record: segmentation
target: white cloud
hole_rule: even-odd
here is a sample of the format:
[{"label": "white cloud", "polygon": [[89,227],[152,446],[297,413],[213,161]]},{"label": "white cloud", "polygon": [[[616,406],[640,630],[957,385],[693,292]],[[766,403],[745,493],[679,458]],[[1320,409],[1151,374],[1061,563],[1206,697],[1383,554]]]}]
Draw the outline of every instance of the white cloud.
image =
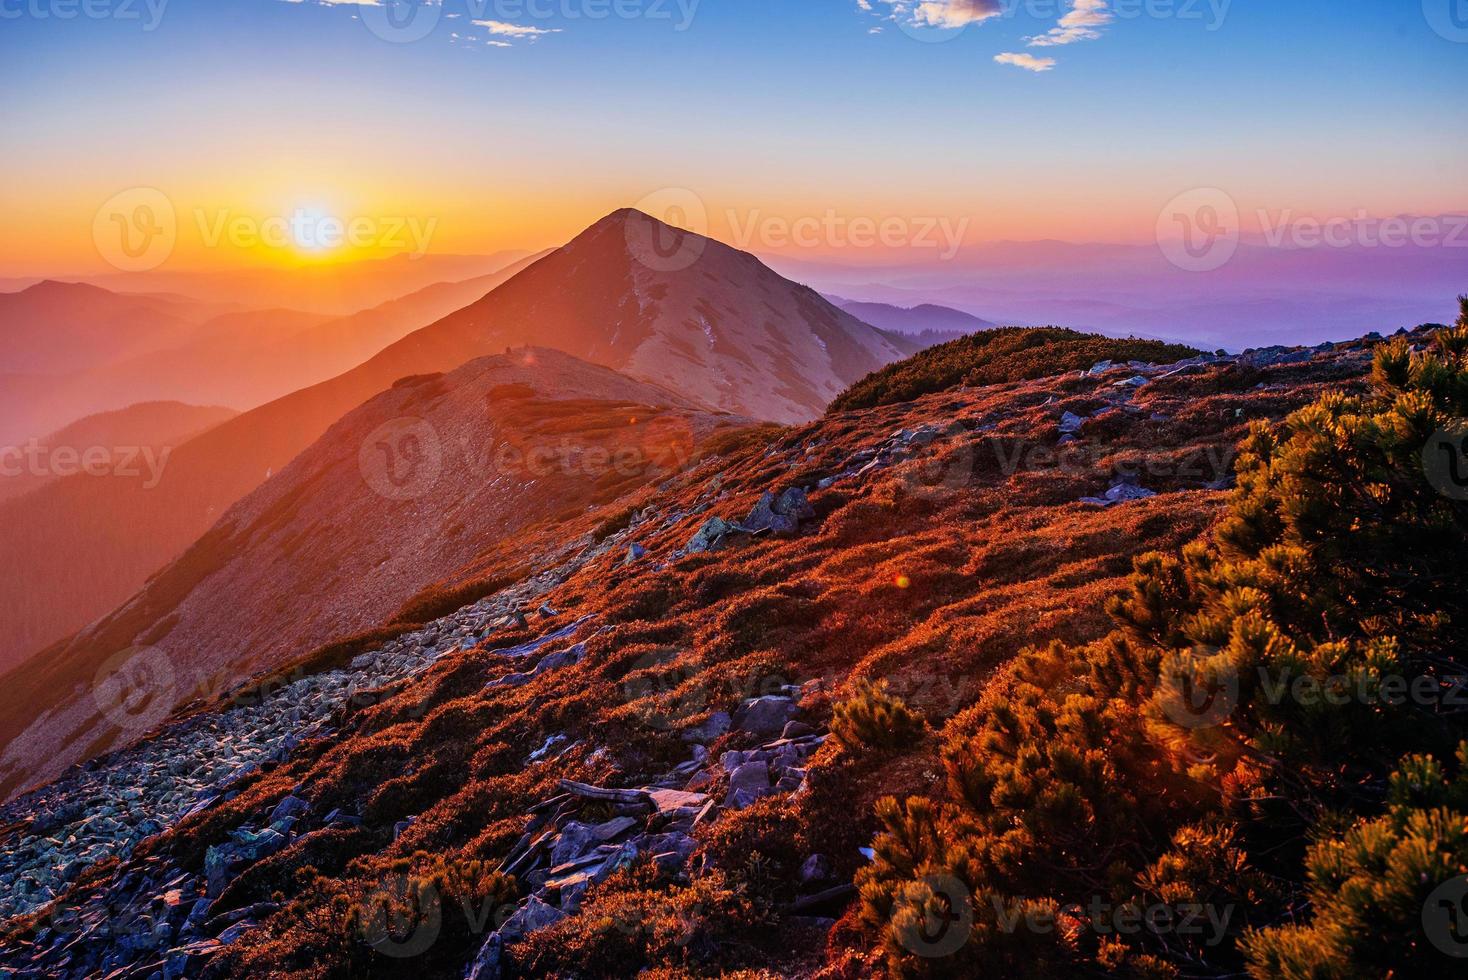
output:
[{"label": "white cloud", "polygon": [[945,28],[960,28],[1003,15],[1002,0],[922,0],[913,12],[913,17],[918,23]]},{"label": "white cloud", "polygon": [[960,29],[1004,14],[1003,0],[856,0],[857,7],[864,12],[871,13],[902,25],[948,29]]},{"label": "white cloud", "polygon": [[516,38],[537,38],[541,36],[562,32],[561,28],[540,28],[493,20],[473,20],[473,24],[487,29],[494,35]]},{"label": "white cloud", "polygon": [[994,61],[1001,64],[1010,65],[1034,72],[1042,72],[1051,70],[1056,63],[1055,59],[1046,57],[1039,57],[1026,53],[1012,53],[1006,52],[995,56]]},{"label": "white cloud", "polygon": [[1045,34],[1026,39],[1030,47],[1043,47],[1065,45],[1079,41],[1097,39],[1102,35],[1098,29],[1111,23],[1114,18],[1108,7],[1108,0],[1073,0],[1072,10],[1060,19],[1057,26]]}]

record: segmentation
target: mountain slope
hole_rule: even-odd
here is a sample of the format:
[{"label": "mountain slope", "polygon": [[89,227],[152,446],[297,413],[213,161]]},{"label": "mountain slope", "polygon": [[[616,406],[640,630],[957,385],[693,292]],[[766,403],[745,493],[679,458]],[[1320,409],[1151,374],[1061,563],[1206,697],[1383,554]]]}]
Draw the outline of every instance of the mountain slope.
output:
[{"label": "mountain slope", "polygon": [[704,410],[689,399],[553,351],[529,348],[507,355],[478,359],[448,374],[406,378],[347,415],[281,472],[227,511],[209,533],[117,610],[8,676],[3,739],[8,742],[48,705],[47,720],[8,746],[3,766],[8,778],[34,764],[48,770],[83,757],[108,740],[137,738],[148,725],[112,727],[90,696],[71,697],[74,683],[89,681],[113,656],[140,646],[165,663],[176,700],[227,690],[254,672],[338,637],[388,622],[403,603],[455,566],[532,524],[612,499],[623,489],[678,470],[715,429],[741,421]]},{"label": "mountain slope", "polygon": [[[210,976],[304,975],[493,976],[496,961],[514,976],[633,976],[644,970],[852,977],[883,973],[883,937],[858,918],[853,878],[868,862],[879,797],[937,793],[946,764],[928,727],[893,728],[891,745],[854,739],[833,712],[869,678],[882,678],[937,730],[960,729],[976,704],[1003,720],[1018,655],[1025,647],[1104,637],[1106,599],[1126,589],[1133,558],[1154,548],[1173,553],[1221,514],[1235,446],[1252,421],[1278,418],[1329,390],[1362,391],[1370,354],[1356,347],[1212,359],[945,390],[908,402],[837,414],[767,438],[754,431],[675,478],[649,483],[618,502],[628,526],[602,539],[600,512],[542,526],[496,544],[465,568],[526,568],[510,585],[431,624],[179,720],[161,733],[3,810],[18,828],[0,852],[0,881],[22,883],[7,908],[26,909],[63,885],[67,873],[86,876],[58,907],[80,925],[56,938],[55,915],[20,924],[5,938],[12,962],[73,972],[155,962],[170,949]],[[378,896],[411,881],[432,882],[443,900],[430,942],[402,959],[371,926]],[[133,944],[113,940],[95,923],[100,910],[160,908],[167,893],[207,912]],[[810,503],[789,535],[728,533],[708,550],[710,520],[750,521],[766,492],[806,487]],[[138,788],[113,825],[95,826],[86,802],[111,784]],[[67,862],[78,853],[126,856],[121,866],[84,871]],[[558,615],[519,622],[506,612],[545,601]],[[1133,488],[1124,504],[1084,502],[1112,485]],[[1084,423],[1065,433],[1066,412]]]},{"label": "mountain slope", "polygon": [[[76,469],[90,453],[106,452],[106,462],[98,465],[114,477],[120,468],[125,473],[151,460],[162,466],[177,446],[238,414],[229,408],[198,406],[166,401],[141,403],[121,409],[87,417],[31,444],[0,450],[0,501],[26,494]],[[135,453],[151,456],[141,461],[126,459]],[[58,449],[67,455],[65,459],[55,460]]]},{"label": "mountain slope", "polygon": [[355,369],[245,413],[176,451],[158,486],[61,480],[39,493],[0,506],[0,550],[17,558],[0,566],[0,664],[13,664],[36,649],[20,640],[65,617],[84,622],[111,609],[212,525],[227,508],[317,439],[338,418],[403,377],[450,371],[475,358],[528,344],[543,344],[670,388],[713,407],[774,421],[815,417],[847,385],[904,353],[891,338],[830,305],[811,290],[780,278],[752,256],[656,222],[640,212],[622,211],[606,217],[568,245],[537,261],[474,304],[398,341]]},{"label": "mountain slope", "polygon": [[663,223],[631,209],[610,214],[565,246],[476,303],[401,342],[383,356],[428,361],[529,343],[548,343],[577,356],[676,389],[714,407],[772,421],[793,422],[813,419],[848,383],[904,355],[888,336],[831,305],[814,291],[780,277],[752,255]]}]

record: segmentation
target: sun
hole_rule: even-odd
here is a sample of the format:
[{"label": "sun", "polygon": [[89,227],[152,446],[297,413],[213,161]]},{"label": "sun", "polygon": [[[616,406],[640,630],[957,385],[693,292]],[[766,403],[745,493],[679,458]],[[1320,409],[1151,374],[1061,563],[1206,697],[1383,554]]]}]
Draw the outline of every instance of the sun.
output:
[{"label": "sun", "polygon": [[339,250],[344,245],[345,224],[340,218],[322,208],[312,207],[297,207],[290,216],[289,227],[291,241],[297,251],[310,256],[318,256]]}]

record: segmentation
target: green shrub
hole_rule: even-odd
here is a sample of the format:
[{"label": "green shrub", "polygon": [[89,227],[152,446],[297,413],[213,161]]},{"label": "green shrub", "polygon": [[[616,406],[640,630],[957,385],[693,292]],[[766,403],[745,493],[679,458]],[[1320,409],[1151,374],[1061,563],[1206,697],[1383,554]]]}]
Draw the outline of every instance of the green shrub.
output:
[{"label": "green shrub", "polygon": [[[1468,505],[1435,487],[1423,460],[1430,438],[1468,415],[1468,304],[1458,328],[1436,334],[1431,350],[1415,353],[1405,337],[1378,348],[1369,397],[1328,394],[1274,426],[1256,425],[1242,447],[1238,485],[1222,523],[1178,556],[1151,555],[1138,560],[1129,589],[1111,601],[1112,635],[1082,650],[1059,646],[1024,654],[986,701],[955,718],[943,733],[949,802],[884,800],[874,862],[860,874],[863,920],[879,935],[894,975],[972,976],[1007,962],[1021,936],[991,926],[1006,908],[1199,903],[1230,912],[1219,936],[1075,930],[1071,942],[1044,947],[1057,971],[1169,976],[1195,971],[1301,977],[1446,975],[1453,963],[1424,934],[1424,899],[1468,870],[1468,748],[1453,751],[1468,733],[1468,720],[1434,699],[1392,697],[1399,690],[1445,693],[1464,672],[1458,627],[1468,616]],[[968,942],[936,964],[913,954],[904,934],[927,905],[934,875],[962,882],[972,920]],[[1392,786],[1384,814],[1380,786]]]},{"label": "green shrub", "polygon": [[925,728],[923,718],[900,699],[888,693],[885,682],[859,681],[852,697],[833,706],[831,732],[844,747],[853,752],[869,747],[891,749],[908,747],[922,738]]},{"label": "green shrub", "polygon": [[912,357],[880,369],[852,385],[832,402],[828,412],[841,412],[911,401],[921,396],[958,387],[1008,383],[1086,369],[1103,360],[1168,363],[1194,356],[1200,352],[1188,347],[1156,341],[1132,339],[1119,340],[1055,327],[1033,328],[1009,327],[984,331],[924,350]]}]

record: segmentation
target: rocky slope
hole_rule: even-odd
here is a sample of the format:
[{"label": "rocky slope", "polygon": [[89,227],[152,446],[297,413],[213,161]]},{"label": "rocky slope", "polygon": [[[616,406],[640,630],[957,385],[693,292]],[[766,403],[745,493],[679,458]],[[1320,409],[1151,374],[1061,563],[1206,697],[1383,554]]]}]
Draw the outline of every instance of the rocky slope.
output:
[{"label": "rocky slope", "polygon": [[548,349],[526,348],[511,354],[475,360],[448,374],[407,378],[346,416],[284,470],[225,513],[214,529],[127,602],[48,654],[44,662],[17,668],[5,684],[7,743],[0,764],[7,792],[105,748],[127,743],[145,732],[162,714],[122,712],[97,700],[86,688],[109,670],[124,679],[139,670],[167,683],[150,702],[159,713],[192,696],[228,690],[251,674],[338,637],[390,621],[405,601],[494,542],[511,538],[537,522],[574,514],[685,464],[715,430],[745,421],[710,413],[683,397]]},{"label": "rocky slope", "polygon": [[[606,510],[558,522],[486,549],[461,575],[523,561],[527,574],[498,592],[332,666],[246,688],[5,807],[0,875],[14,919],[0,944],[0,963],[22,976],[626,976],[654,966],[665,976],[747,969],[779,976],[867,977],[879,963],[849,910],[877,796],[924,789],[939,766],[931,738],[903,753],[863,754],[826,737],[833,701],[861,678],[885,678],[935,728],[980,697],[1001,666],[1031,643],[1092,640],[1107,630],[1101,600],[1121,588],[1136,553],[1177,548],[1211,523],[1230,477],[1232,448],[1250,420],[1279,417],[1327,390],[1359,387],[1370,360],[1364,344],[1157,364],[1123,363],[843,413],[776,434],[755,430],[680,474],[633,491]],[[146,703],[147,684],[122,704]]]}]

